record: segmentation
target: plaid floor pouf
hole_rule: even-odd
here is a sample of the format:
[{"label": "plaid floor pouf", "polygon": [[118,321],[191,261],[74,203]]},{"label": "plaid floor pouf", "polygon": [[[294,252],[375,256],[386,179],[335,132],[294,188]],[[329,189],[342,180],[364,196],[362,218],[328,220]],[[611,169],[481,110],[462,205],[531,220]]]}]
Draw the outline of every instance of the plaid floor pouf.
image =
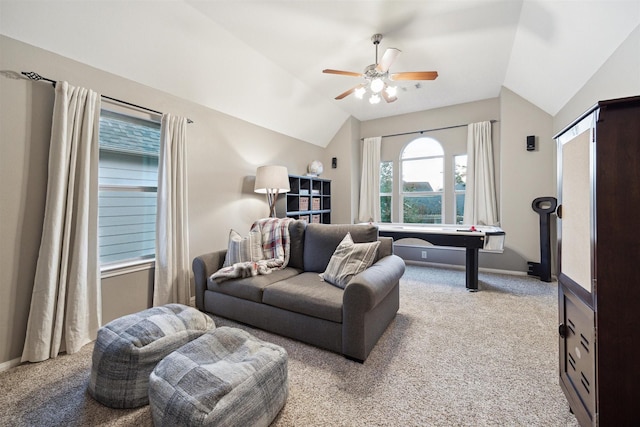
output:
[{"label": "plaid floor pouf", "polygon": [[102,404],[114,408],[134,408],[148,404],[148,391],[149,375],[160,360],[173,351],[198,337],[216,326],[210,317],[194,308],[179,304],[170,304],[152,308],[116,319],[99,329],[92,357],[92,370],[88,388],[89,394]]},{"label": "plaid floor pouf", "polygon": [[261,340],[238,328],[220,327],[205,334],[172,353],[159,363],[150,376],[149,397],[154,426],[268,426],[285,404],[288,394],[287,352],[281,347]]}]

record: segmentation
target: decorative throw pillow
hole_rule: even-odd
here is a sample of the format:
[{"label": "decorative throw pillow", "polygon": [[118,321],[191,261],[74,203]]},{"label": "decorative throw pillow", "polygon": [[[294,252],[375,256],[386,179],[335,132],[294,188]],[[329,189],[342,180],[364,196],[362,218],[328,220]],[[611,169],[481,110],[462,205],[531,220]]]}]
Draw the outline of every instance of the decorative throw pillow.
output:
[{"label": "decorative throw pillow", "polygon": [[251,231],[248,236],[242,237],[239,233],[232,229],[230,232],[228,247],[223,267],[227,267],[240,262],[258,261],[263,259],[262,244],[262,237],[259,230]]},{"label": "decorative throw pillow", "polygon": [[350,234],[348,232],[334,252],[330,260],[324,273],[319,275],[322,279],[338,287],[344,289],[354,276],[372,265],[376,255],[380,242],[378,241],[367,243],[354,243]]}]

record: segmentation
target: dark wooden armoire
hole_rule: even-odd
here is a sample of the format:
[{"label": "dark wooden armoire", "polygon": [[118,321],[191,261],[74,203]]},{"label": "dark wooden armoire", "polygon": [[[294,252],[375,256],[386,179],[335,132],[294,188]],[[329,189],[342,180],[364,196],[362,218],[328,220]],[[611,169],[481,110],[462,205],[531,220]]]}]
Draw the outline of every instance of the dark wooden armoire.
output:
[{"label": "dark wooden armoire", "polygon": [[559,352],[560,384],[577,419],[582,426],[594,425],[611,426],[640,425],[640,96],[599,102],[555,137],[558,147],[558,212]]}]

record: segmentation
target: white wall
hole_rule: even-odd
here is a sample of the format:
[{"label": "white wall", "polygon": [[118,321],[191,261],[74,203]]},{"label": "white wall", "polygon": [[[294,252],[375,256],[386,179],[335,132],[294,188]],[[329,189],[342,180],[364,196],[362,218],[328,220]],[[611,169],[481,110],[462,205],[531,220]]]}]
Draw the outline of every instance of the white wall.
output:
[{"label": "white wall", "polygon": [[[540,262],[539,215],[533,211],[531,204],[535,198],[545,196],[557,197],[556,184],[555,143],[552,138],[552,117],[535,106],[504,87],[500,95],[501,145],[502,197],[501,210],[502,226],[507,233],[508,247],[526,261]],[[536,151],[526,151],[526,138],[529,134],[536,137]],[[526,262],[522,267],[526,270]]]},{"label": "white wall", "polygon": [[183,1],[58,1],[40,0],[16,1],[2,0],[0,4],[0,34],[31,44],[109,72],[242,119],[248,122],[324,147],[348,115],[335,102],[322,96],[287,71],[267,59],[262,52],[251,47],[201,12],[202,6],[198,7]]},{"label": "white wall", "polygon": [[638,26],[603,65],[557,114],[554,118],[554,133],[557,133],[571,123],[579,116],[599,101],[604,100],[640,95],[640,26]]},{"label": "white wall", "polygon": [[[360,122],[353,117],[346,121],[327,147],[325,153],[323,162],[325,171],[323,177],[332,180],[332,223],[353,223],[357,216],[357,207],[356,200],[359,193],[360,169],[360,147],[359,136]],[[334,156],[337,160],[337,168],[331,168],[331,161]]]}]

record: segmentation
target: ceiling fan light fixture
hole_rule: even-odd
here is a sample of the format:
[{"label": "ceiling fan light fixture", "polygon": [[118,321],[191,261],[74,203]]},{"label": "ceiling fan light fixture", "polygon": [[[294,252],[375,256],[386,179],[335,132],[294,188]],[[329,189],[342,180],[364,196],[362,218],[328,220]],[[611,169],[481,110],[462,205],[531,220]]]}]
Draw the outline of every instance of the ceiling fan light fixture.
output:
[{"label": "ceiling fan light fixture", "polygon": [[[372,104],[379,104],[382,97],[388,103],[396,102],[397,98],[398,87],[394,86],[389,86],[389,83],[394,81],[429,80],[435,80],[438,76],[437,71],[415,71],[395,73],[390,73],[389,69],[401,52],[398,48],[387,48],[380,61],[378,55],[378,47],[383,37],[382,34],[374,34],[371,39],[375,47],[375,62],[369,65],[365,68],[363,73],[330,69],[324,69],[323,73],[351,76],[365,78],[362,83],[338,95],[335,99],[341,100],[354,92],[356,98],[363,99],[366,94],[370,94],[369,101]],[[406,91],[407,87],[400,87],[401,90]]]},{"label": "ceiling fan light fixture", "polygon": [[384,87],[384,81],[380,78],[376,78],[371,81],[370,88],[372,92],[377,94],[377,93],[381,92]]}]

